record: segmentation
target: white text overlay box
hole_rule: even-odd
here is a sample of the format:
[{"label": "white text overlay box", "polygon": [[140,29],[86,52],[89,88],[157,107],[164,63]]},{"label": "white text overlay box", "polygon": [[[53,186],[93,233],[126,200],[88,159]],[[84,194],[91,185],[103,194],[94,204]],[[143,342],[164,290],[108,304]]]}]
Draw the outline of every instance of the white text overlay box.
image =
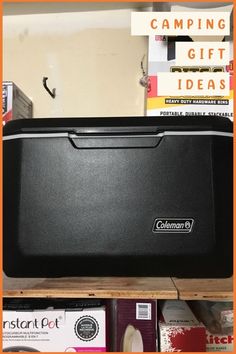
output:
[{"label": "white text overlay box", "polygon": [[213,66],[229,65],[230,47],[228,42],[176,42],[175,64],[181,66]]},{"label": "white text overlay box", "polygon": [[229,74],[220,72],[214,73],[157,73],[157,92],[158,96],[229,96]]},{"label": "white text overlay box", "polygon": [[197,36],[201,36],[205,35],[210,36],[215,36],[230,35],[230,12],[131,12],[131,35],[166,35],[171,36],[185,35],[189,36],[193,35]]}]

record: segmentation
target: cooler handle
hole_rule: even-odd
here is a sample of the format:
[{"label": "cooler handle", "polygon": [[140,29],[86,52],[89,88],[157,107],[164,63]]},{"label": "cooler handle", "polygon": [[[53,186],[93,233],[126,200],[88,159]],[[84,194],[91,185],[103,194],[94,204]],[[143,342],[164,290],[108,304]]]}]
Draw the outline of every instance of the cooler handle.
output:
[{"label": "cooler handle", "polygon": [[150,135],[149,134],[125,135],[81,135],[69,134],[69,138],[72,144],[75,148],[82,149],[90,149],[121,148],[152,148],[157,147],[163,137],[154,134]]}]

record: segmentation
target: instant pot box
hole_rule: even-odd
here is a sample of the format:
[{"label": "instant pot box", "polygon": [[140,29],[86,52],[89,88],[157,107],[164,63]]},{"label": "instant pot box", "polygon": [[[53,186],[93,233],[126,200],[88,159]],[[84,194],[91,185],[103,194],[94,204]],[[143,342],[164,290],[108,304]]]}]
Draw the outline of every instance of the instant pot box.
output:
[{"label": "instant pot box", "polygon": [[105,307],[98,307],[92,308],[57,310],[47,310],[3,311],[3,352],[9,352],[29,351],[52,352],[106,352]]},{"label": "instant pot box", "polygon": [[206,351],[206,330],[203,324],[199,322],[185,301],[177,300],[166,300],[159,303],[160,307],[159,334],[160,352],[202,352]]},{"label": "instant pot box", "polygon": [[122,352],[156,352],[157,346],[156,315],[156,300],[126,300],[122,299],[120,300],[113,300],[112,305],[112,313],[113,317],[111,321],[113,325],[113,351]]}]

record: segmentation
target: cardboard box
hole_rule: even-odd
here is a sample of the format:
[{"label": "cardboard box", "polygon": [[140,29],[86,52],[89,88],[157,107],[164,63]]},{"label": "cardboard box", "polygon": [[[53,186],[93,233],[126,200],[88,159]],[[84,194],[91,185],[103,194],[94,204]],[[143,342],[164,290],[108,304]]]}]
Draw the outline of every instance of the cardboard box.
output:
[{"label": "cardboard box", "polygon": [[113,317],[112,321],[113,327],[113,351],[122,352],[156,352],[157,347],[156,314],[156,300],[122,300],[113,300]]},{"label": "cardboard box", "polygon": [[159,332],[159,336],[160,352],[204,352],[206,349],[206,332],[205,328],[196,318],[185,301],[177,300],[168,300],[160,302],[160,307]]},{"label": "cardboard box", "polygon": [[209,352],[233,352],[233,340],[234,342],[233,334],[214,334],[210,333],[207,329],[206,334],[206,351]]},{"label": "cardboard box", "polygon": [[62,310],[58,309],[13,311],[3,310],[3,351],[14,352],[22,351],[59,352],[106,352],[106,332],[105,307],[94,308],[68,309]]},{"label": "cardboard box", "polygon": [[233,351],[233,340],[234,342],[233,333],[233,302],[224,302],[202,301],[191,301],[190,304],[191,308],[198,319],[205,325],[206,329],[206,352],[228,352]]},{"label": "cardboard box", "polygon": [[165,72],[191,72],[191,70],[196,70],[196,67],[178,66],[175,63],[175,44],[177,40],[182,41],[186,39],[179,37],[168,39],[162,36],[150,36],[149,39],[149,69],[148,69],[149,81],[147,100],[147,115],[150,116],[193,116],[206,115],[227,117],[233,120],[233,62],[232,55],[233,51],[232,42],[233,44],[232,38],[230,38],[231,58],[229,65],[225,66],[210,66],[198,67],[199,73],[199,78],[201,78],[201,71],[212,72],[216,70],[229,73],[230,79],[230,95],[226,97],[206,96],[190,96],[182,97],[177,95],[175,96],[160,96],[158,93],[158,73]]},{"label": "cardboard box", "polygon": [[[201,38],[199,37],[189,37],[187,32],[185,36],[176,36],[168,37],[160,35],[153,36],[149,36],[148,63],[148,72],[149,80],[147,96],[147,116],[195,116],[204,115],[228,117],[233,121],[233,30],[231,23],[230,36],[222,37],[217,38],[213,36]],[[229,73],[230,83],[230,95],[225,97],[219,96],[160,96],[158,92],[158,73],[165,72],[175,72],[186,73],[196,72],[201,79],[201,72],[214,72],[216,71]],[[228,65],[214,66],[210,65],[198,66],[180,66],[176,65],[176,54],[175,47],[177,41],[182,42],[200,42],[207,39],[209,41],[222,41],[229,42],[230,50],[230,61]],[[224,11],[231,12],[233,7],[232,4],[225,6],[219,5],[219,8],[215,8],[216,5],[208,3],[184,3],[180,6],[181,3],[154,3],[154,7],[155,11],[204,11],[219,11]]]},{"label": "cardboard box", "polygon": [[3,103],[2,107],[3,125],[4,125],[9,121],[14,119],[27,118],[32,118],[32,102],[14,83],[9,81],[4,81],[2,85],[2,97]]}]

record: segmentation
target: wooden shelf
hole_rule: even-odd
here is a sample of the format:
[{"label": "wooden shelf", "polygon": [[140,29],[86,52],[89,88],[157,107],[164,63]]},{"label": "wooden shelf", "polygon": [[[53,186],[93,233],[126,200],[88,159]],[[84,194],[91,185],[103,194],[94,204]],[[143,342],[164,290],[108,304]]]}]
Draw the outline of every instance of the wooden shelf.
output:
[{"label": "wooden shelf", "polygon": [[185,279],[173,278],[173,282],[178,290],[178,298],[184,300],[200,300],[233,301],[233,278],[217,279]]},{"label": "wooden shelf", "polygon": [[177,299],[177,291],[171,279],[169,278],[124,278],[116,277],[94,278],[82,277],[80,278],[66,278],[44,279],[18,279],[4,278],[3,295],[5,297],[25,297],[76,298],[131,298],[164,299]]},{"label": "wooden shelf", "polygon": [[37,279],[20,279],[3,277],[3,297],[22,297],[53,298],[130,298],[161,299],[205,300],[228,301],[233,301],[233,282],[232,278],[224,279],[188,279],[166,278],[127,278],[113,277],[95,278],[91,277],[71,278]]}]

